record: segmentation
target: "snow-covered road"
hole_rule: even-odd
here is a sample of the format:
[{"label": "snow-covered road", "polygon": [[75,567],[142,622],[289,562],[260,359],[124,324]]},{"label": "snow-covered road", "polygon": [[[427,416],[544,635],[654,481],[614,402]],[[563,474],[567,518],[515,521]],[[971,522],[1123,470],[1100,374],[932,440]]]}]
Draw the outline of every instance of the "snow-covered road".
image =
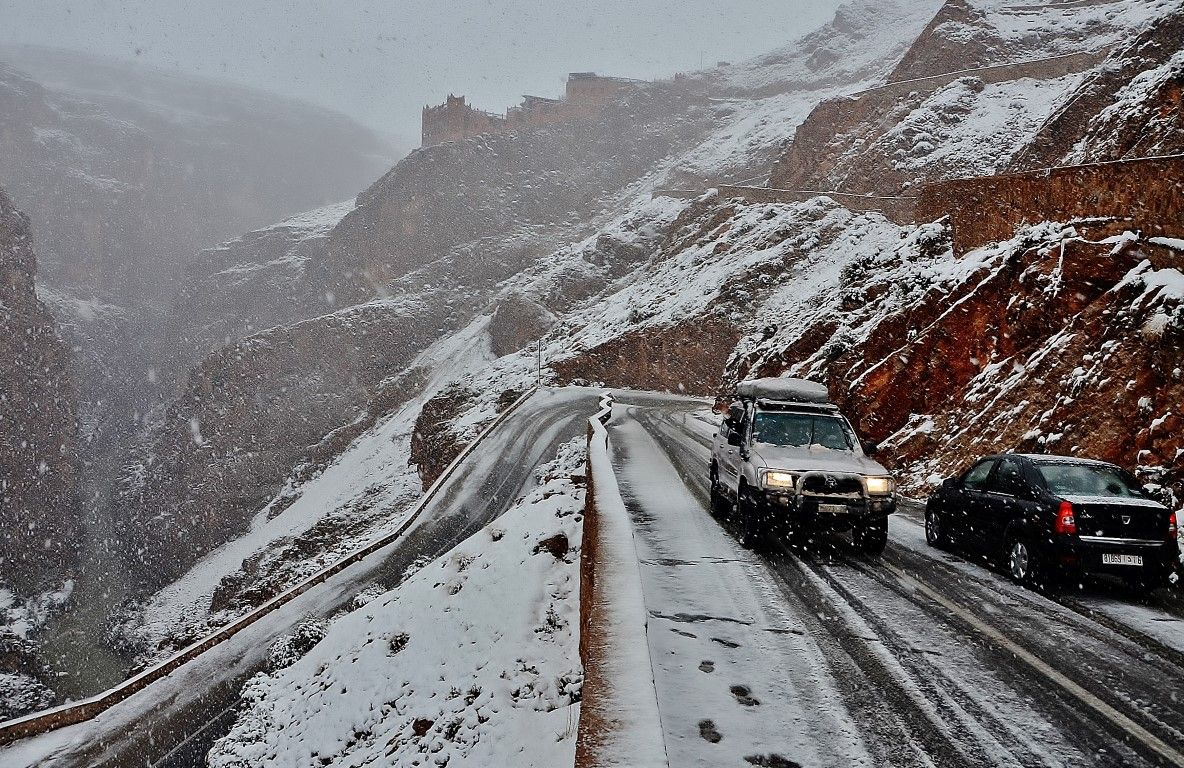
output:
[{"label": "snow-covered road", "polygon": [[635,525],[649,623],[649,641],[670,765],[1158,765],[1184,761],[1184,671],[1179,650],[1184,639],[1184,623],[1173,606],[1132,604],[1130,596],[1097,588],[1053,599],[1015,587],[994,569],[926,546],[915,504],[892,520],[889,546],[881,559],[864,558],[838,538],[810,554],[782,549],[759,557],[738,547],[730,523],[713,520],[707,510],[707,465],[712,424],[709,415],[688,405],[617,406],[609,431],[621,487]]}]

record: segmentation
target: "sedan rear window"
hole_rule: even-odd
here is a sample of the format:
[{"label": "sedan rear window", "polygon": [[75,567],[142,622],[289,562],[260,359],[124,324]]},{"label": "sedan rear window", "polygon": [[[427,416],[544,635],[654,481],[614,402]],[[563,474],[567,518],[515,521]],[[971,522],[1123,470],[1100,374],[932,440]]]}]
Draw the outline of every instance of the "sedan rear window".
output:
[{"label": "sedan rear window", "polygon": [[1145,495],[1135,482],[1118,469],[1102,465],[1094,465],[1063,463],[1037,463],[1037,468],[1051,493],[1060,496],[1086,496],[1144,498]]}]

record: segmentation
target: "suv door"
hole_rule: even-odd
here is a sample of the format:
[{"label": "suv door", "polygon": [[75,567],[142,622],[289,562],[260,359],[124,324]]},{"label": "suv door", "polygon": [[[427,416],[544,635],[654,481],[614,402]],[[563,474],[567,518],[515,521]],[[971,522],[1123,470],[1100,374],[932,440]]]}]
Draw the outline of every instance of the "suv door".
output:
[{"label": "suv door", "polygon": [[729,442],[737,435],[743,441],[744,422],[734,423],[729,419],[725,418],[720,428],[721,440],[719,463],[719,474],[722,485],[732,494],[736,493],[740,471],[740,447]]}]

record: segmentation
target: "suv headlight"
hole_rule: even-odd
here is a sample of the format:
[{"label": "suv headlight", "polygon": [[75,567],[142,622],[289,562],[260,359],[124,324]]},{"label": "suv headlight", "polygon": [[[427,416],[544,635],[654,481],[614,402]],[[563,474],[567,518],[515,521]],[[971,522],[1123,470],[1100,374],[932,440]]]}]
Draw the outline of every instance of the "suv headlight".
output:
[{"label": "suv headlight", "polygon": [[895,489],[895,484],[892,478],[885,476],[865,477],[866,488],[869,495],[887,495],[893,493]]},{"label": "suv headlight", "polygon": [[792,489],[795,485],[795,476],[791,473],[780,471],[765,471],[763,477],[765,486],[769,488]]}]

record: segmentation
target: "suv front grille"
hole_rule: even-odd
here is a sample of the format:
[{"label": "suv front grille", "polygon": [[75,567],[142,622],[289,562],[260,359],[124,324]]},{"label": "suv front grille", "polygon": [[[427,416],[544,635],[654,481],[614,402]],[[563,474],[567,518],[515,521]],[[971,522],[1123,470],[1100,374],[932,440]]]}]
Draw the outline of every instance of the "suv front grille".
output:
[{"label": "suv front grille", "polygon": [[807,474],[802,481],[802,492],[806,494],[828,496],[861,496],[863,492],[863,484],[861,478],[857,476],[828,473]]}]

